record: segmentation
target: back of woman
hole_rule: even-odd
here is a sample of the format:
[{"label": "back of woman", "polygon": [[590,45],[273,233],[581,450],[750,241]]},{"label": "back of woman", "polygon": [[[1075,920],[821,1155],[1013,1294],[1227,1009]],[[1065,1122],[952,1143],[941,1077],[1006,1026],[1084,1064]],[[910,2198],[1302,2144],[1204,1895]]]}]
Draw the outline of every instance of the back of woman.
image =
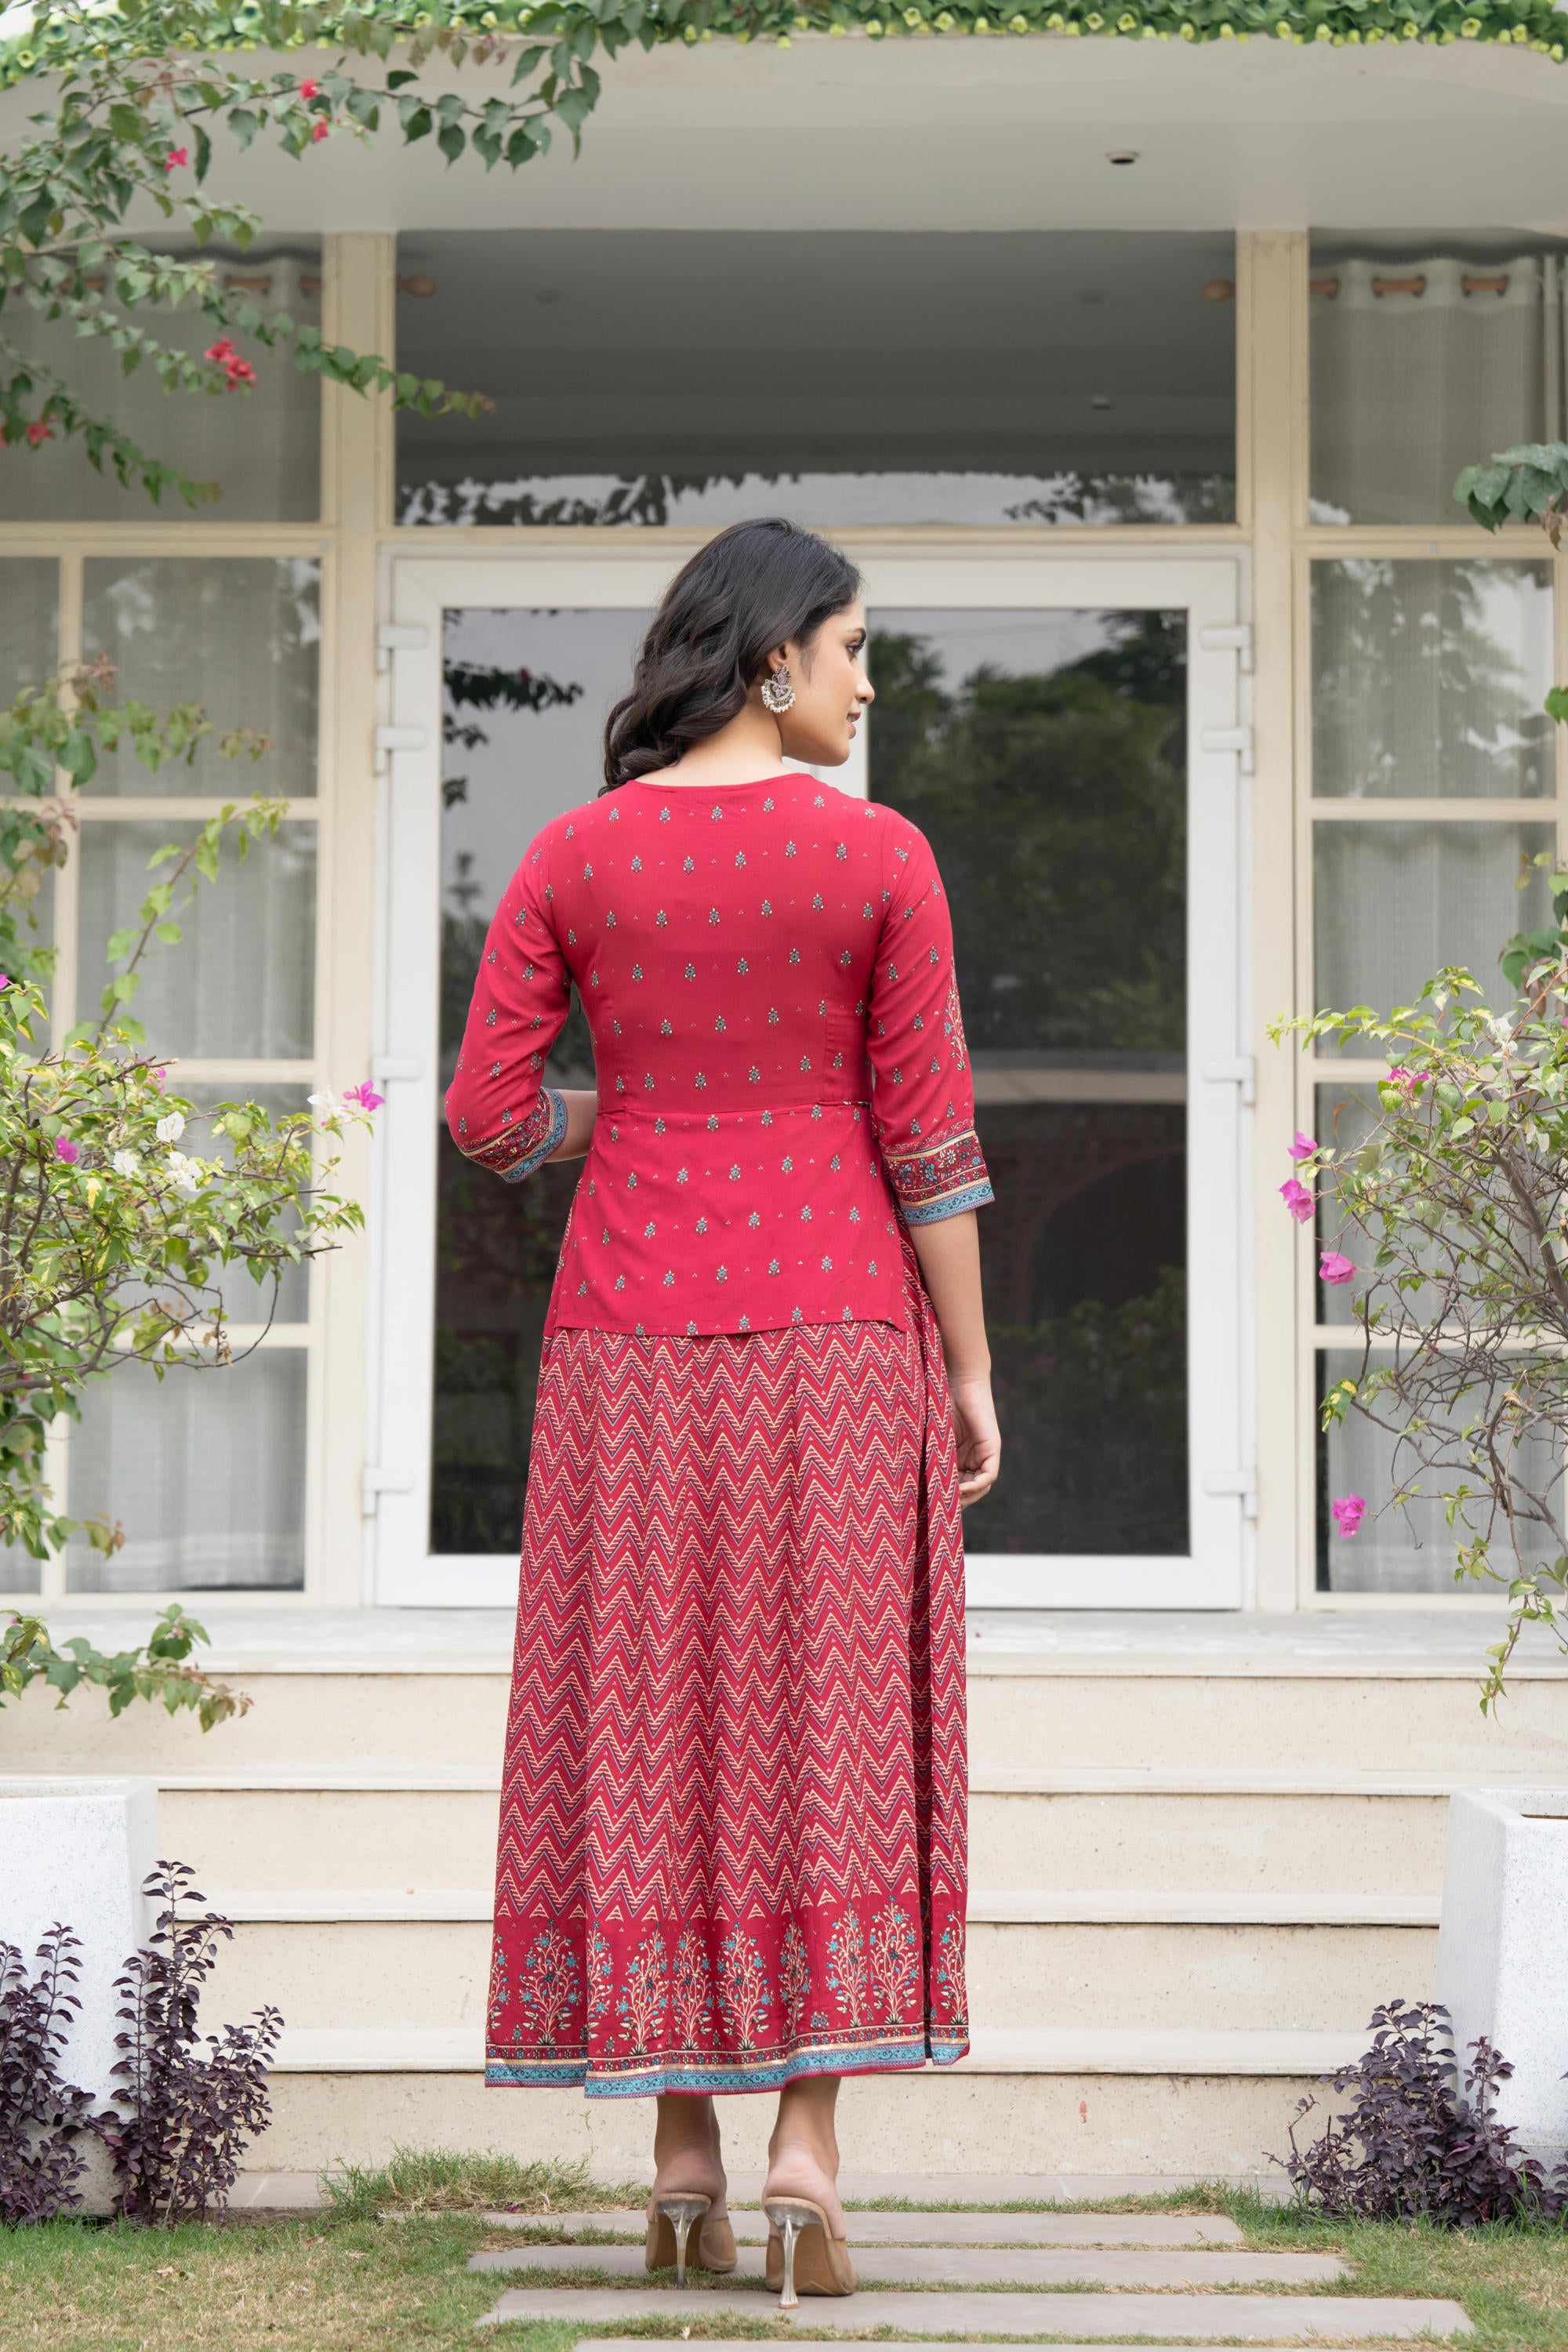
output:
[{"label": "back of woman", "polygon": [[[780,2091],[766,2190],[769,2280],[784,2295],[854,2291],[837,2182],[834,2102],[841,2074],[954,2061],[967,2049],[962,1508],[989,1488],[997,1463],[973,1210],[992,1197],[976,1137],[945,895],[919,830],[783,762],[841,763],[871,694],[856,575],[836,549],[782,522],[721,533],[672,583],[606,737],[607,789],[531,843],[489,930],[447,1115],[463,1151],[510,1181],[555,1159],[584,1157],[547,1320],[529,1475],[498,1864],[487,2080],[658,2098],[647,2263],[734,2268],[714,2092]],[[576,990],[594,1035],[595,1089],[559,1092],[542,1076]]]},{"label": "back of woman", "polygon": [[482,967],[452,1097],[459,1142],[497,1171],[518,1177],[548,1155],[563,1115],[538,1081],[577,988],[592,1030],[600,1111],[569,1228],[547,1328],[600,1326],[688,1335],[857,1319],[909,1320],[895,1196],[914,1222],[990,1197],[977,1143],[942,887],[923,835],[887,808],[788,773],[706,791],[637,782],[556,820],[531,845],[500,908]]}]

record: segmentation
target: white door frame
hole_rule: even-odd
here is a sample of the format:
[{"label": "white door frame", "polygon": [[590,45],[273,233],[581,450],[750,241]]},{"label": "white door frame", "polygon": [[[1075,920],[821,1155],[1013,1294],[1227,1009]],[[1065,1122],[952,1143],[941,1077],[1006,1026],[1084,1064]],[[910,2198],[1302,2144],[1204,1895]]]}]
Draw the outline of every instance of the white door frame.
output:
[{"label": "white door frame", "polygon": [[[1235,1609],[1249,1591],[1255,1452],[1246,1316],[1251,1290],[1247,1205],[1251,1091],[1245,993],[1248,931],[1244,866],[1251,752],[1242,670],[1241,554],[1026,551],[868,554],[862,565],[868,609],[1184,609],[1188,614],[1187,1198],[1191,1557],[969,1555],[970,1605],[999,1607]],[[373,1237],[376,1307],[371,1318],[371,1465],[365,1471],[368,1593],[383,1605],[512,1606],[517,1590],[513,1559],[429,1554],[437,1139],[443,611],[453,607],[584,608],[652,605],[685,551],[576,551],[397,557],[391,567],[390,707],[380,840],[376,1075],[386,1097]],[[864,791],[864,765],[834,780]]]}]

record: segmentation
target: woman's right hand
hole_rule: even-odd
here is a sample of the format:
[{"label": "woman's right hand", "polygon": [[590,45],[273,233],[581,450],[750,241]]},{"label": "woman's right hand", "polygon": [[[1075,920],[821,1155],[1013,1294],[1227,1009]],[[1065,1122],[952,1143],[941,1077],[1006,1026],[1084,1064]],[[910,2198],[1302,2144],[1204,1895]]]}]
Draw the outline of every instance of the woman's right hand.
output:
[{"label": "woman's right hand", "polygon": [[989,1376],[953,1379],[950,1372],[949,1386],[960,1479],[960,1507],[966,1508],[989,1492],[998,1475],[1001,1442]]}]

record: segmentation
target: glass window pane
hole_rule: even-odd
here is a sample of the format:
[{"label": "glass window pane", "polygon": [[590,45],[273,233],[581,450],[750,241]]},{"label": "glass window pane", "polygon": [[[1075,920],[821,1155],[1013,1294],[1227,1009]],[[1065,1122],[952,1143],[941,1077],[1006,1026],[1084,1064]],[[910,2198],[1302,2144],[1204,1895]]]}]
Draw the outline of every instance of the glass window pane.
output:
[{"label": "glass window pane", "polygon": [[22,688],[45,683],[56,668],[58,652],[58,565],[52,558],[21,557],[0,560],[0,709],[8,705]]},{"label": "glass window pane", "polygon": [[[55,372],[91,413],[112,422],[144,451],[195,481],[217,483],[220,497],[192,508],[172,490],[156,509],[142,488],[121,488],[110,465],[100,473],[88,462],[80,439],[46,442],[37,451],[6,453],[5,508],[8,520],[145,520],[155,514],[216,522],[315,520],[321,506],[321,397],[319,378],[300,373],[288,343],[270,350],[240,333],[236,345],[257,372],[252,389],[215,394],[167,394],[149,363],[123,376],[119,355],[104,339],[79,337],[68,320],[49,321],[15,300],[5,307],[5,336],[28,356]],[[255,302],[319,328],[321,316],[322,258],[320,238],[302,236],[283,240],[261,238],[246,254],[210,246],[223,285]],[[160,341],[192,354],[205,350],[218,330],[205,315],[184,306],[174,310],[138,310],[136,322]]]},{"label": "glass window pane", "polygon": [[[178,946],[153,950],[142,963],[143,983],[131,1009],[159,1052],[212,1059],[308,1059],[312,1053],[315,939],[316,826],[286,822],[274,840],[255,846],[244,865],[226,850],[216,884],[203,883],[180,917],[185,936]],[[93,1013],[108,972],[106,944],[115,929],[132,920],[152,880],[147,861],[169,841],[186,846],[199,829],[191,824],[155,821],[85,823],[81,833],[80,938],[78,991],[79,1018]]]},{"label": "glass window pane", "polygon": [[[305,558],[90,558],[84,566],[84,647],[89,658],[105,654],[116,667],[118,694],[163,709],[187,700],[202,704],[216,733],[198,746],[194,759],[151,772],[128,750],[102,760],[88,791],[98,793],[165,795],[184,793],[243,799],[255,791],[289,797],[316,793],[320,630],[320,563]],[[237,726],[253,729],[269,737],[272,748],[257,764],[224,759],[216,739]]]},{"label": "glass window pane", "polygon": [[479,419],[398,417],[398,520],[429,524],[721,524],[748,514],[777,513],[815,523],[1187,522],[1232,520],[1235,510],[1235,247],[1228,233],[856,234],[849,299],[824,300],[846,265],[845,234],[641,230],[426,233],[399,241],[398,364],[490,395],[495,412]]},{"label": "glass window pane", "polygon": [[1314,827],[1314,1005],[1344,1009],[1365,1003],[1383,1012],[1415,1002],[1421,986],[1447,964],[1464,964],[1500,1004],[1510,996],[1497,961],[1510,936],[1549,919],[1550,900],[1545,874],[1530,866],[1531,858],[1554,845],[1551,827],[1509,824],[1319,822]]},{"label": "glass window pane", "polygon": [[161,1383],[149,1367],[129,1365],[88,1389],[70,1444],[69,1509],[74,1517],[105,1515],[124,1528],[124,1547],[107,1560],[79,1537],[67,1547],[68,1590],[76,1592],[302,1588],[308,1361],[303,1349],[268,1346],[227,1367],[171,1370]]},{"label": "glass window pane", "polygon": [[[600,740],[607,710],[625,690],[648,615],[637,610],[531,612],[471,610],[447,613],[444,645],[447,722],[444,768],[441,1055],[443,1087],[450,1081],[489,919],[531,837],[550,817],[595,795],[602,777]],[[506,1186],[458,1153],[441,1121],[438,1128],[437,1281],[431,1548],[439,1554],[516,1554],[545,1313],[578,1166],[549,1167],[523,1186]],[[593,1050],[581,1009],[575,1006],[546,1072],[552,1084],[593,1086]]]},{"label": "glass window pane", "polygon": [[[1468,1537],[1448,1527],[1441,1494],[1456,1489],[1464,1478],[1461,1471],[1419,1474],[1415,1455],[1398,1446],[1395,1435],[1352,1409],[1340,1424],[1318,1437],[1318,1589],[1322,1591],[1422,1593],[1485,1592],[1500,1601],[1501,1588],[1454,1583],[1458,1544]],[[1523,1475],[1541,1491],[1549,1491],[1561,1475],[1546,1440],[1530,1440],[1523,1450]],[[1360,1377],[1361,1352],[1325,1350],[1320,1360],[1320,1397],[1340,1379]],[[1332,1501],[1356,1494],[1366,1503],[1367,1516],[1354,1538],[1342,1538],[1331,1513]],[[1400,1480],[1415,1481],[1421,1492],[1397,1507],[1389,1505]],[[1471,1506],[1471,1532],[1485,1532],[1488,1523],[1484,1503]],[[1508,1552],[1506,1532],[1500,1521],[1494,1534],[1500,1562]],[[1382,1416],[1393,1421],[1393,1407]],[[1485,1409],[1479,1396],[1474,1410]]]},{"label": "glass window pane", "polygon": [[1542,706],[1553,679],[1552,572],[1548,563],[1369,560],[1317,563],[1312,568],[1313,668],[1313,792],[1318,797],[1538,798],[1554,794],[1554,730]]},{"label": "glass window pane", "polygon": [[1460,469],[1511,445],[1557,437],[1563,430],[1563,242],[1500,231],[1480,236],[1424,233],[1419,240],[1375,236],[1314,239],[1310,269],[1311,515],[1320,523],[1394,523],[1452,520],[1451,488]]},{"label": "glass window pane", "polygon": [[[1185,1283],[1185,639],[1183,615],[1104,612],[871,612],[870,662],[878,698],[867,723],[871,793],[907,813],[931,839],[952,908],[980,1133],[997,1197],[979,1224],[998,1408],[1008,1452],[1009,1476],[965,1523],[974,1552],[1181,1555],[1188,1549]],[[1106,907],[1129,841],[1139,843],[1139,919],[1107,953]]]}]

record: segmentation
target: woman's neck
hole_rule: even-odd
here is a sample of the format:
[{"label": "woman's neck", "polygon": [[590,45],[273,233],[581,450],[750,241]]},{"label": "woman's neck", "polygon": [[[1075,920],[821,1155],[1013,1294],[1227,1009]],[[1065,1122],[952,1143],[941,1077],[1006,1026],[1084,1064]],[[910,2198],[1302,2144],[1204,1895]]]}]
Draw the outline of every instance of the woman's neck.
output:
[{"label": "woman's neck", "polygon": [[711,788],[761,780],[782,773],[784,757],[777,722],[764,710],[749,705],[720,730],[698,743],[669,767],[645,774],[639,781],[671,787]]}]

